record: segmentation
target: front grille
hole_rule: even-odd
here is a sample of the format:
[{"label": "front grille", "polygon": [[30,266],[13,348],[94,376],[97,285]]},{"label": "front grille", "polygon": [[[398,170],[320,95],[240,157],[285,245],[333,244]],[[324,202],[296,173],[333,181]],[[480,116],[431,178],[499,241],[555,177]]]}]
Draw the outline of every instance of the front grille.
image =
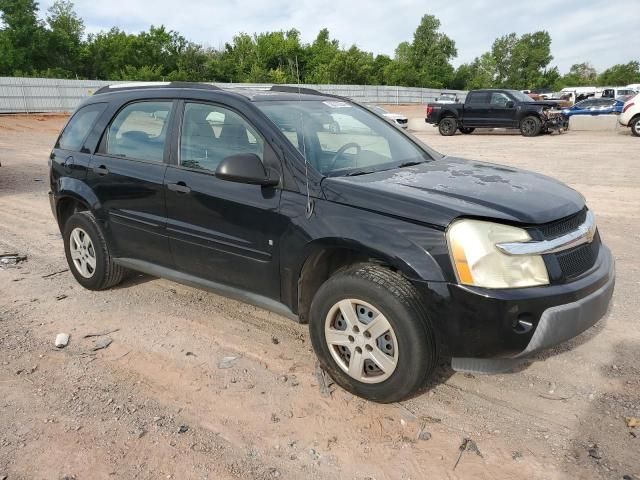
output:
[{"label": "front grille", "polygon": [[405,124],[409,121],[406,119],[397,119],[397,122],[401,124]]},{"label": "front grille", "polygon": [[555,254],[562,273],[565,279],[571,279],[579,276],[593,267],[597,258],[600,246],[600,238],[597,232],[591,243],[585,244],[566,251]]},{"label": "front grille", "polygon": [[587,209],[585,208],[572,216],[538,227],[545,239],[551,239],[559,237],[575,230],[582,224],[585,222],[586,218]]}]

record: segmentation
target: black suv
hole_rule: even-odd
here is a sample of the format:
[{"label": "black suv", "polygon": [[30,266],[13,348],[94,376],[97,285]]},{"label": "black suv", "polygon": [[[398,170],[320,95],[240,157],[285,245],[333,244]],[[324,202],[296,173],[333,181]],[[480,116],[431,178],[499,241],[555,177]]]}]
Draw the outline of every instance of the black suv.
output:
[{"label": "black suv", "polygon": [[149,86],[118,85],[101,89],[81,104],[63,130],[50,156],[51,207],[63,234],[66,257],[77,282],[91,290],[107,289],[119,283],[128,269],[211,290],[309,323],[312,343],[322,365],[343,388],[369,399],[387,403],[405,398],[425,384],[441,354],[451,358],[454,369],[492,373],[511,368],[521,358],[575,336],[597,322],[605,314],[614,286],[614,264],[610,251],[601,243],[593,216],[579,193],[542,175],[496,165],[443,156],[365,108],[346,99],[290,87],[275,87],[270,90],[224,90],[208,85],[173,83]]}]

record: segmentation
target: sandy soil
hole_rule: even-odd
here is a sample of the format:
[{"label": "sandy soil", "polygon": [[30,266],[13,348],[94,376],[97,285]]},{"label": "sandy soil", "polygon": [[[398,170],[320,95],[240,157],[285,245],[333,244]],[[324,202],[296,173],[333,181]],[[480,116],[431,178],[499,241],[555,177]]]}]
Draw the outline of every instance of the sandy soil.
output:
[{"label": "sandy soil", "polygon": [[[27,260],[0,273],[0,479],[108,479],[112,478],[241,479],[300,478],[390,479],[457,478],[492,479],[616,479],[640,477],[640,428],[627,428],[625,417],[640,417],[640,343],[637,248],[640,237],[640,141],[626,133],[571,133],[533,138],[493,133],[440,137],[432,128],[419,136],[442,152],[524,167],[554,176],[582,192],[597,215],[601,235],[617,257],[618,281],[609,318],[567,345],[537,358],[529,367],[508,375],[476,376],[455,373],[443,364],[430,391],[400,404],[377,406],[336,389],[327,397],[321,395],[306,327],[265,311],[161,279],[138,276],[107,292],[90,292],[80,288],[66,269],[62,241],[47,204],[47,157],[64,117],[0,117],[0,253],[14,252],[27,255]],[[107,349],[92,351],[97,338],[84,335],[107,332],[113,342]],[[71,333],[70,346],[59,351],[52,345],[57,332]],[[463,439],[472,438],[482,455],[466,450],[454,471]],[[431,434],[429,441],[417,438],[423,429]],[[422,107],[408,112],[420,117]]]}]

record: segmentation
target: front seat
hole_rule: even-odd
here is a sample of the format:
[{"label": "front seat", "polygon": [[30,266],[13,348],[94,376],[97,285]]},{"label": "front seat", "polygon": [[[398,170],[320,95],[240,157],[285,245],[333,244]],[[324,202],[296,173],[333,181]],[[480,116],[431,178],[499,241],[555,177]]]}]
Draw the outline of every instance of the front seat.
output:
[{"label": "front seat", "polygon": [[184,126],[183,143],[181,150],[181,164],[185,166],[197,168],[203,168],[214,171],[220,160],[217,154],[218,139],[216,137],[212,127],[206,118],[210,112],[207,110],[192,110],[185,118]]}]

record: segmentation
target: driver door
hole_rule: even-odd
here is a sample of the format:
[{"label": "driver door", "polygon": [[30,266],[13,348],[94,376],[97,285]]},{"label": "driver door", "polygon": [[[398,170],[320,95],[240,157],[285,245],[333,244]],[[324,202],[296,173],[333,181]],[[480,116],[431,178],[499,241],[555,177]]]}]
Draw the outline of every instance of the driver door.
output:
[{"label": "driver door", "polygon": [[258,155],[267,166],[281,171],[280,162],[270,145],[240,113],[220,104],[186,101],[179,106],[181,129],[172,151],[172,163],[167,169],[164,181],[167,210],[167,228],[170,246],[176,267],[184,273],[222,284],[236,287],[275,299],[280,299],[279,262],[279,240],[287,224],[280,214],[280,187],[274,186],[265,187],[223,180],[216,177],[215,170],[222,159],[236,154],[251,153]]},{"label": "driver door", "polygon": [[510,127],[517,126],[515,101],[510,96],[503,92],[491,92],[490,97],[490,115],[492,119],[492,123],[500,127]]}]

